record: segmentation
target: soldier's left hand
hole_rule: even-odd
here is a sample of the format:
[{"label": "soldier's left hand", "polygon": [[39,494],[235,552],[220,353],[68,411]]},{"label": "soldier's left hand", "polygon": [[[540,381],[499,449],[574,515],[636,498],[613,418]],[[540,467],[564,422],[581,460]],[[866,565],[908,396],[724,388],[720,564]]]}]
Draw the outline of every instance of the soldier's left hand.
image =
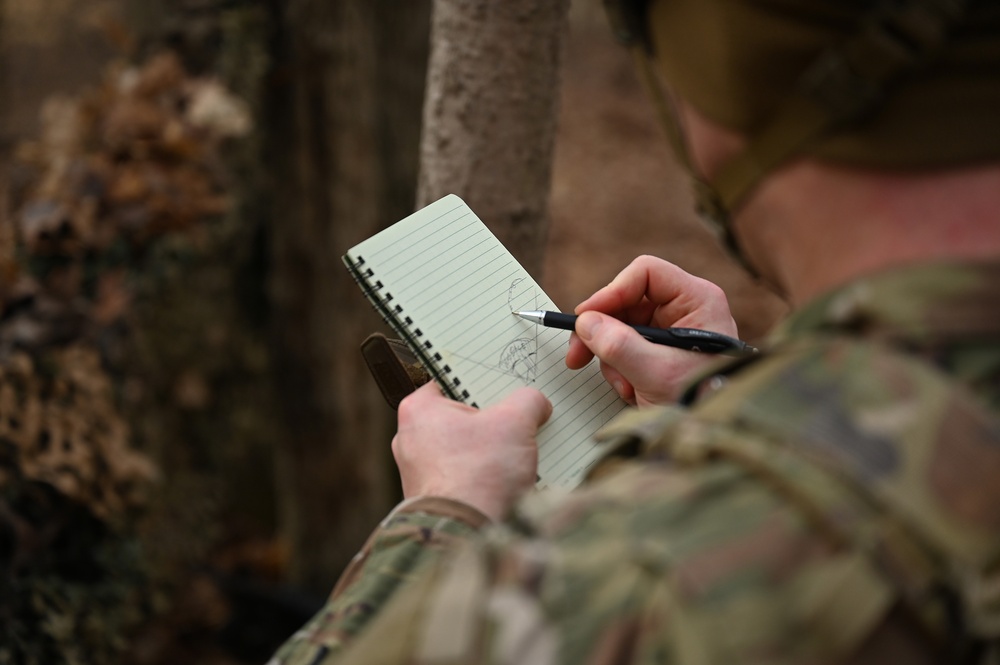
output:
[{"label": "soldier's left hand", "polygon": [[551,416],[552,405],[542,393],[532,388],[520,388],[498,403],[484,409],[477,409],[445,397],[433,380],[409,395],[400,404],[398,410],[398,430],[392,442],[392,448],[400,473],[405,497],[426,496],[445,497],[471,505],[495,520],[501,519],[520,495],[535,484],[537,468],[536,430]]}]

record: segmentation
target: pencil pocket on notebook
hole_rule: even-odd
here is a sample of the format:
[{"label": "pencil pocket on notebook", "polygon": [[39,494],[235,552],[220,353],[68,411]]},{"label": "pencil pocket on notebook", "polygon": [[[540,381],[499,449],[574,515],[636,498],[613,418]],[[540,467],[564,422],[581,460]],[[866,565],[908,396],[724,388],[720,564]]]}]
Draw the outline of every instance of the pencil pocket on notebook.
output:
[{"label": "pencil pocket on notebook", "polygon": [[431,380],[431,376],[408,347],[402,340],[388,338],[383,333],[373,333],[366,338],[360,347],[366,363],[380,390],[388,403],[393,409],[397,409],[401,401],[418,387]]}]

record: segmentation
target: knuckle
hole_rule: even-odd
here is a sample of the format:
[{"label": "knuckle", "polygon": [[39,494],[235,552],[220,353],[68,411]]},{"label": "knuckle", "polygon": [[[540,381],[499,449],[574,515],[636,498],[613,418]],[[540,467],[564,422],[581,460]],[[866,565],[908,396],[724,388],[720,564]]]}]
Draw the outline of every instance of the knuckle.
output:
[{"label": "knuckle", "polygon": [[697,277],[700,290],[702,291],[702,295],[707,301],[724,305],[728,305],[728,298],[723,288],[713,282]]},{"label": "knuckle", "polygon": [[401,400],[397,408],[397,417],[400,422],[410,421],[416,414],[419,410],[418,400],[414,393],[411,393]]},{"label": "knuckle", "polygon": [[667,270],[684,272],[675,264],[660,257],[649,254],[642,254],[632,261],[634,265],[648,271],[658,271]]},{"label": "knuckle", "polygon": [[601,347],[602,355],[611,358],[619,358],[628,352],[632,336],[627,328],[620,326],[615,326],[608,329],[601,339]]},{"label": "knuckle", "polygon": [[533,397],[531,388],[523,386],[516,389],[505,399],[498,403],[498,407],[505,412],[517,411],[521,411],[527,406],[531,404]]},{"label": "knuckle", "polygon": [[515,390],[513,403],[519,408],[523,409],[532,407],[536,403],[537,398],[533,389],[526,387],[522,387]]},{"label": "knuckle", "polygon": [[663,262],[663,260],[648,254],[643,254],[638,256],[631,262],[630,267],[642,269],[653,267]]}]

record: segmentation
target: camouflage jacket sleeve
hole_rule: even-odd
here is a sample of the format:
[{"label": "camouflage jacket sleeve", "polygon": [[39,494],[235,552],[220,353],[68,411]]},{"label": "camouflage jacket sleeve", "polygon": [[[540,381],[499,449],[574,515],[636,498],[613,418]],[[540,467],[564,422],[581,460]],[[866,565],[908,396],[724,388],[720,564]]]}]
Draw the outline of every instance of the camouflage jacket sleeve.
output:
[{"label": "camouflage jacket sleeve", "polygon": [[[561,497],[552,492],[538,493],[522,504],[513,524],[493,527],[425,567],[336,658],[325,659],[314,649],[310,665],[335,662],[389,665],[408,663],[496,663],[528,665],[631,663],[822,662],[815,654],[856,642],[887,613],[894,596],[883,584],[870,584],[871,573],[857,557],[836,551],[803,515],[736,465],[718,461],[694,473],[671,464],[624,461],[606,478]],[[774,648],[803,652],[802,660],[780,659]],[[845,614],[853,620],[840,626]]]},{"label": "camouflage jacket sleeve", "polygon": [[438,497],[421,497],[403,502],[390,513],[373,533],[342,575],[324,608],[308,623],[286,642],[271,661],[275,665],[311,665],[333,657],[380,612],[382,608],[413,576],[418,569],[432,562],[444,552],[455,548],[458,542],[476,538],[480,528],[490,520],[471,506]]}]

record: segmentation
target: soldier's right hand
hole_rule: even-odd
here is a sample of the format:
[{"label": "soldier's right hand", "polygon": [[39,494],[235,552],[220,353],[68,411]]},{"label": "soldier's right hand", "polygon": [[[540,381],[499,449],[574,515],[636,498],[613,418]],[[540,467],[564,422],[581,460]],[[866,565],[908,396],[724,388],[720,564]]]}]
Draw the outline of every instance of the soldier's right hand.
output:
[{"label": "soldier's right hand", "polygon": [[595,356],[599,358],[604,377],[627,402],[640,406],[672,403],[685,387],[687,378],[714,358],[709,355],[676,349],[649,342],[627,324],[647,325],[661,328],[674,327],[699,328],[738,337],[737,329],[724,292],[716,284],[692,275],[665,260],[650,256],[640,256],[617,275],[611,283],[577,306],[576,331],[571,337],[565,364],[574,370],[583,367]]}]

